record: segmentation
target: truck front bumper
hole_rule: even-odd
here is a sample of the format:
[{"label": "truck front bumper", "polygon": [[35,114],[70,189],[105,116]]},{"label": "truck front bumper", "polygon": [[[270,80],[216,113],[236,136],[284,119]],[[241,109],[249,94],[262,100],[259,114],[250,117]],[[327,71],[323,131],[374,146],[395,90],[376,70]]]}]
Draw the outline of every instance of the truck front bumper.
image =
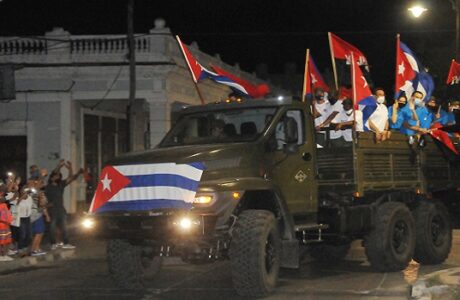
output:
[{"label": "truck front bumper", "polygon": [[176,242],[179,240],[203,240],[215,238],[215,227],[217,219],[216,215],[201,215],[174,213],[147,214],[123,213],[125,214],[95,215],[86,217],[87,224],[90,219],[93,224],[84,230],[89,234],[105,239],[128,239],[132,241],[150,241],[158,243],[167,243]]}]

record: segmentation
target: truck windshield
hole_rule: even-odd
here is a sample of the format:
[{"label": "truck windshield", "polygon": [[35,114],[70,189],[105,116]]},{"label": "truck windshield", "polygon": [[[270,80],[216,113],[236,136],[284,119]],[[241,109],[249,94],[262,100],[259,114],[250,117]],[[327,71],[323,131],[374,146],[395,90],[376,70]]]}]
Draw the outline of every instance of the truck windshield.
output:
[{"label": "truck windshield", "polygon": [[166,147],[186,145],[224,143],[250,141],[257,139],[265,129],[268,124],[276,112],[276,108],[270,107],[262,108],[242,108],[217,111],[210,111],[202,112],[186,115],[179,120],[166,136],[159,147]]}]

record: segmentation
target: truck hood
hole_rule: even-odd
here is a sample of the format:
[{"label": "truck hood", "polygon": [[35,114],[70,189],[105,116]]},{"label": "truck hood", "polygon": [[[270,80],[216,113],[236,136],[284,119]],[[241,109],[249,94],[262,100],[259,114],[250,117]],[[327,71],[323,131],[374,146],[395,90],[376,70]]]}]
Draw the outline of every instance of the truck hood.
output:
[{"label": "truck hood", "polygon": [[202,179],[204,181],[212,180],[218,178],[234,178],[252,176],[258,173],[258,169],[255,165],[257,157],[256,153],[258,148],[256,143],[233,143],[231,144],[193,145],[176,147],[160,148],[139,152],[133,152],[117,157],[106,163],[113,166],[120,165],[142,164],[163,163],[178,163],[176,164],[199,162],[204,163],[205,169]]}]

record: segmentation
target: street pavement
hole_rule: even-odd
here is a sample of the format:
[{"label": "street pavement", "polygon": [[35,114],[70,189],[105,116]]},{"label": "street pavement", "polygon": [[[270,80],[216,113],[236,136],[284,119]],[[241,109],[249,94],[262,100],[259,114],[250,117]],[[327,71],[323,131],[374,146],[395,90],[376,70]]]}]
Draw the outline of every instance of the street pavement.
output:
[{"label": "street pavement", "polygon": [[[78,247],[74,250],[56,250],[38,259],[30,258],[21,258],[12,263],[4,262],[0,263],[0,299],[99,299],[140,299],[144,300],[155,299],[242,299],[233,291],[228,261],[202,265],[188,265],[175,258],[166,258],[162,271],[154,278],[147,278],[146,290],[135,292],[118,289],[109,278],[105,258],[105,242],[74,233],[73,241]],[[429,299],[458,299],[460,280],[460,231],[455,231],[453,249],[449,258],[444,264],[435,266],[421,266],[413,261],[405,271],[390,273],[379,273],[372,271],[365,258],[363,249],[358,241],[354,243],[351,251],[343,262],[336,264],[318,263],[307,257],[299,270],[281,270],[279,284],[275,292],[265,299]]]}]

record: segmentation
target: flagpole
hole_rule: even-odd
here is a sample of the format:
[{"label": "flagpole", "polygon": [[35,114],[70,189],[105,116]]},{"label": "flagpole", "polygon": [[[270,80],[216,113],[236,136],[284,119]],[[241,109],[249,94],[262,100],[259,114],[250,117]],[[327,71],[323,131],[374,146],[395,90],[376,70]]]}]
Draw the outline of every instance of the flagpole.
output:
[{"label": "flagpole", "polygon": [[[351,72],[352,78],[351,76],[352,86],[352,91],[353,111],[353,124],[352,128],[353,144],[357,143],[356,124],[356,114],[355,110],[356,102],[356,87],[355,72],[356,72],[355,68],[355,64],[353,52],[351,52]],[[364,119],[363,122],[364,124]]]},{"label": "flagpole", "polygon": [[192,80],[194,83],[195,88],[200,99],[202,105],[204,105],[205,104],[204,99],[198,86],[197,81],[198,80],[194,75],[191,67],[184,51],[182,48],[181,41],[178,35],[176,35],[176,39],[178,43],[182,53],[184,57],[184,59],[187,65],[192,78]]},{"label": "flagpole", "polygon": [[[398,86],[397,88],[398,68],[399,57],[400,41],[400,35],[399,32],[396,36],[396,59],[395,76],[395,101],[398,96],[399,90],[399,89],[397,90]],[[408,96],[407,94],[406,96]]]},{"label": "flagpole", "polygon": [[331,32],[328,32],[328,36],[330,48],[332,62],[334,78],[336,91],[338,92],[339,88],[338,87],[338,79],[336,65],[334,57],[334,53],[333,49],[332,42]]},{"label": "flagpole", "polygon": [[305,102],[306,100],[306,86],[308,82],[308,80],[307,78],[309,70],[308,69],[309,51],[308,47],[306,50],[305,68],[304,69],[304,77],[302,93],[302,102]]}]

